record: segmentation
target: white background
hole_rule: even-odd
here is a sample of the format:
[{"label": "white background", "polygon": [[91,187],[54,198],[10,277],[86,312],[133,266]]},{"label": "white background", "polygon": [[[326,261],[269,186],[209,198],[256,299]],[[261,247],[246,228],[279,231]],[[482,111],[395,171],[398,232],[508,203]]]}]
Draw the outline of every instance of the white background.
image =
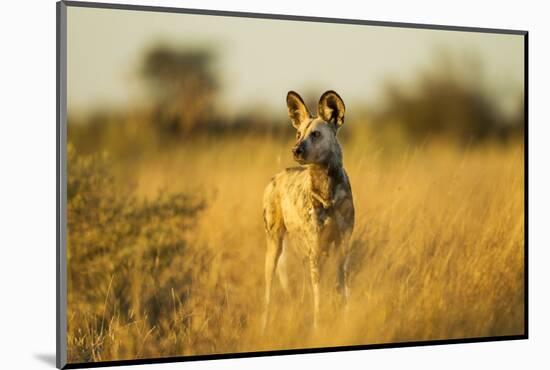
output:
[{"label": "white background", "polygon": [[[0,253],[0,363],[2,368],[53,368],[55,349],[55,61],[55,2],[51,0],[13,0],[2,3],[0,27]],[[258,358],[142,366],[148,369],[242,369],[319,368],[334,369],[392,368],[453,369],[476,368],[549,368],[550,332],[549,317],[550,245],[548,216],[550,183],[549,169],[550,109],[549,75],[550,65],[549,13],[543,1],[477,1],[464,0],[451,2],[419,0],[411,1],[311,1],[281,0],[262,2],[249,0],[157,1],[133,1],[138,4],[270,13],[497,28],[526,29],[530,31],[529,60],[529,218],[530,340],[519,341],[376,350],[354,352]]]}]

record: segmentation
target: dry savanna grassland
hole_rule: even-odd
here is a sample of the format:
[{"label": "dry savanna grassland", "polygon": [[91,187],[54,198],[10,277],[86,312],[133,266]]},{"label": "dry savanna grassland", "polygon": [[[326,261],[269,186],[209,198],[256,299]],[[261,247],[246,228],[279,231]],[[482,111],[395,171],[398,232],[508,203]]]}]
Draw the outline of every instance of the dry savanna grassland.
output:
[{"label": "dry savanna grassland", "polygon": [[524,330],[524,159],[521,143],[462,146],[436,139],[412,145],[383,146],[375,136],[349,130],[343,141],[344,161],[352,186],[357,217],[353,241],[350,305],[344,315],[329,284],[322,294],[322,319],[318,331],[311,330],[311,294],[302,263],[298,259],[290,264],[291,292],[287,293],[275,282],[273,318],[265,334],[259,330],[263,305],[265,237],[262,218],[262,192],[272,175],[293,163],[290,156],[291,139],[279,139],[267,135],[199,136],[167,150],[149,152],[136,159],[112,160],[108,154],[84,155],[69,144],[68,223],[68,356],[70,362],[98,361],[235,352],[523,334]]}]

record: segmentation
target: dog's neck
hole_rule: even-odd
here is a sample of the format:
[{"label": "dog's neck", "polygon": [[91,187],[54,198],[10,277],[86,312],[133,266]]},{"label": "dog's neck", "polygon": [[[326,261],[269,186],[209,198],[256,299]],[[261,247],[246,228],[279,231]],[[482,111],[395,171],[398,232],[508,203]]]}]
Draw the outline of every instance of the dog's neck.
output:
[{"label": "dog's neck", "polygon": [[310,175],[311,183],[311,192],[314,203],[326,209],[328,209],[334,205],[335,201],[336,188],[344,181],[344,175],[341,155],[335,156],[325,163],[321,164],[310,164],[306,166]]}]

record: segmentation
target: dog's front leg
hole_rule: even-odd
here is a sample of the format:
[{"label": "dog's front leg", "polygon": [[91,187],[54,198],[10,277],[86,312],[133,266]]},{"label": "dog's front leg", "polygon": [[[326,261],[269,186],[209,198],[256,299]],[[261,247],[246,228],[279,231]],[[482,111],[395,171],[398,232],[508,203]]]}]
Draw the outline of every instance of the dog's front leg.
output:
[{"label": "dog's front leg", "polygon": [[351,232],[345,234],[338,249],[339,250],[338,281],[338,289],[341,301],[344,326],[348,324],[350,292],[350,269],[351,247]]},{"label": "dog's front leg", "polygon": [[320,310],[320,257],[318,252],[314,252],[309,254],[309,260],[311,280],[313,300],[313,324],[314,330],[318,329]]},{"label": "dog's front leg", "polygon": [[345,252],[341,254],[338,269],[338,290],[340,294],[344,308],[347,309],[350,294],[349,281],[349,253]]},{"label": "dog's front leg", "polygon": [[321,292],[321,280],[324,279],[323,274],[326,272],[324,268],[327,255],[327,247],[325,238],[323,236],[322,230],[316,229],[315,232],[312,232],[306,242],[308,246],[309,254],[308,253],[309,261],[310,279],[312,288],[313,306],[313,324],[314,330],[318,329],[321,318],[320,313],[322,301],[321,300],[322,295]]},{"label": "dog's front leg", "polygon": [[349,277],[351,245],[351,233],[346,233],[343,238],[338,248],[339,253],[338,278],[338,290],[340,294],[345,309],[348,303],[350,294],[349,281]]}]

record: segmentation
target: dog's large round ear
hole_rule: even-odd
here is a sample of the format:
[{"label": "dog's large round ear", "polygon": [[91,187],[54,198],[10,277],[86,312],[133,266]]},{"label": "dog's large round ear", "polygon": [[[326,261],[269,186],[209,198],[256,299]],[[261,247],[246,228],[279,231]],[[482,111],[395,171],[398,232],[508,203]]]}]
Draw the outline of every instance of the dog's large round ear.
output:
[{"label": "dog's large round ear", "polygon": [[335,91],[329,90],[324,93],[321,97],[319,101],[318,109],[318,113],[321,118],[327,122],[335,124],[338,129],[344,123],[345,107],[344,103],[342,99]]},{"label": "dog's large round ear", "polygon": [[312,117],[308,109],[300,95],[293,91],[289,91],[286,100],[288,111],[289,116],[291,120],[292,125],[297,129],[299,128],[302,122]]}]

